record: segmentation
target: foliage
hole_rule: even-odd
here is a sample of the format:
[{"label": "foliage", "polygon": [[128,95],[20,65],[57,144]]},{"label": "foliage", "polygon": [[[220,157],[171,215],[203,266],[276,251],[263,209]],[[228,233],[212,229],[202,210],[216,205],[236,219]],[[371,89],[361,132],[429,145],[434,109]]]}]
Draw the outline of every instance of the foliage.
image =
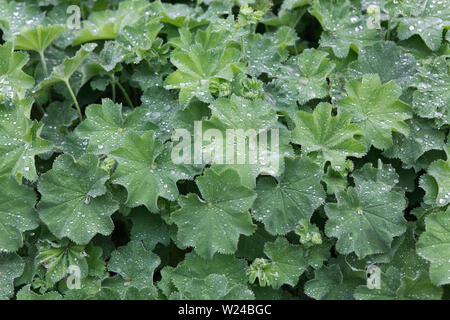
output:
[{"label": "foliage", "polygon": [[[442,299],[450,294],[450,0],[252,0],[155,1],[145,0],[99,1],[75,1],[81,8],[80,30],[67,25],[69,1],[40,1],[0,0],[0,299],[34,300],[273,299]],[[231,145],[266,139],[268,148],[257,163],[235,163],[243,155],[236,151],[226,155],[231,162],[214,162],[218,136],[238,131],[242,134]],[[380,287],[367,286],[367,271],[377,265]],[[173,160],[183,141],[192,160],[179,163]],[[189,145],[211,132],[200,148]],[[77,276],[81,287],[73,288],[70,282]],[[188,132],[179,141],[175,138],[178,131]],[[215,151],[203,160],[202,152]]]}]

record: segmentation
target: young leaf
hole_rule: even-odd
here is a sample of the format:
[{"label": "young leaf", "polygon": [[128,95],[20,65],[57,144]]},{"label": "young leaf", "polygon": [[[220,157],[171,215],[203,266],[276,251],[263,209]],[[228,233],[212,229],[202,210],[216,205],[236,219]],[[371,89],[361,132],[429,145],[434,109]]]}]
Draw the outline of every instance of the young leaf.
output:
[{"label": "young leaf", "polygon": [[48,241],[42,241],[38,243],[39,254],[37,257],[38,264],[43,264],[46,270],[46,280],[52,283],[56,283],[69,275],[69,266],[77,266],[80,270],[80,279],[85,278],[88,274],[88,265],[85,256],[86,254],[84,246],[74,244],[66,239],[59,243],[55,243]]},{"label": "young leaf", "polygon": [[14,38],[14,43],[15,49],[22,50],[33,50],[39,53],[43,53],[48,46],[58,37],[66,30],[65,25],[55,25],[45,26],[39,25],[35,28],[28,28],[24,30]]}]

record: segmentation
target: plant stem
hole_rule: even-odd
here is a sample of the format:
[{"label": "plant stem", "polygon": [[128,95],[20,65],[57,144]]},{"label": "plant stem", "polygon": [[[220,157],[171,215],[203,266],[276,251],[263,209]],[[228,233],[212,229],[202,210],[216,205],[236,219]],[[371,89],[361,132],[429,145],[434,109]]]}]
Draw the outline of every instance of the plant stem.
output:
[{"label": "plant stem", "polygon": [[41,61],[43,68],[44,74],[47,79],[48,76],[48,71],[44,55],[44,52],[43,51],[39,51],[39,53]]},{"label": "plant stem", "polygon": [[74,102],[79,116],[81,122],[82,120],[82,115],[80,107],[73,91],[68,81],[69,80],[64,80],[65,83]]},{"label": "plant stem", "polygon": [[111,81],[112,91],[112,98],[114,99],[112,99],[115,103],[116,95],[115,80],[115,78],[113,74],[111,75],[112,83]]},{"label": "plant stem", "polygon": [[117,82],[114,83],[116,83],[118,87],[121,91],[125,99],[129,105],[130,107],[134,108],[134,106],[130,98],[125,89],[120,83],[118,80]]},{"label": "plant stem", "polygon": [[391,26],[391,17],[389,17],[388,24],[388,29],[386,39],[388,41],[390,40]]}]

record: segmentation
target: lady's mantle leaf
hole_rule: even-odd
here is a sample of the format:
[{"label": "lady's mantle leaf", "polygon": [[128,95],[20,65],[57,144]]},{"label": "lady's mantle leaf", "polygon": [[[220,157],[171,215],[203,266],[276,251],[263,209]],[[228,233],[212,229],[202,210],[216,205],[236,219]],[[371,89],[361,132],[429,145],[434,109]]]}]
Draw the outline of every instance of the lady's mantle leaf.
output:
[{"label": "lady's mantle leaf", "polygon": [[401,94],[401,88],[392,81],[382,85],[379,75],[364,75],[361,82],[357,80],[350,80],[346,85],[346,89],[348,96],[342,99],[338,102],[338,108],[347,111],[352,114],[352,122],[357,124],[362,129],[363,138],[367,145],[372,145],[380,149],[384,149],[392,145],[392,130],[405,135],[408,135],[408,125],[403,121],[412,117],[411,109],[408,105],[398,100]]},{"label": "lady's mantle leaf", "polygon": [[447,208],[447,210],[432,214],[425,218],[426,230],[421,236],[417,244],[417,250],[418,254],[431,262],[430,269],[430,277],[433,283],[439,286],[450,283],[450,208]]},{"label": "lady's mantle leaf", "polygon": [[336,116],[332,117],[332,105],[321,102],[314,110],[312,114],[302,111],[298,113],[294,121],[296,126],[292,132],[292,142],[302,145],[302,152],[309,155],[323,166],[329,161],[335,170],[340,171],[344,169],[346,158],[350,156],[357,157],[363,156],[366,152],[366,148],[354,139],[355,135],[360,135],[360,130],[356,125],[350,124],[352,115],[342,109]]},{"label": "lady's mantle leaf", "polygon": [[109,261],[108,270],[119,274],[131,285],[139,289],[153,286],[153,275],[156,268],[160,265],[161,261],[157,255],[145,249],[141,241],[132,241],[126,246],[121,247],[112,253],[110,263]]},{"label": "lady's mantle leaf", "polygon": [[145,205],[150,211],[154,212],[158,211],[157,200],[160,196],[169,200],[174,201],[178,198],[178,191],[176,182],[181,179],[191,179],[196,172],[193,168],[182,164],[178,165],[173,163],[171,159],[170,144],[163,144],[154,137],[154,133],[150,131],[140,136],[136,133],[131,131],[124,138],[122,146],[111,153],[112,157],[118,162],[118,166],[112,177],[112,183],[123,185],[128,190],[127,206],[134,207],[141,205]]},{"label": "lady's mantle leaf", "polygon": [[0,251],[15,251],[22,247],[23,241],[22,232],[36,228],[38,225],[38,217],[34,207],[36,200],[36,195],[33,189],[22,185],[18,185],[16,181],[8,176],[0,176],[0,204]]},{"label": "lady's mantle leaf", "polygon": [[58,37],[67,29],[64,25],[55,25],[45,26],[39,25],[35,28],[28,28],[24,30],[18,35],[15,37],[14,41],[15,49],[22,50],[33,50],[41,53]]},{"label": "lady's mantle leaf", "polygon": [[158,127],[150,122],[146,116],[146,110],[139,108],[134,109],[133,111],[126,115],[123,114],[121,104],[115,104],[111,99],[103,99],[101,105],[97,104],[86,107],[86,119],[78,127],[76,131],[80,138],[85,139],[89,139],[89,146],[87,151],[97,154],[109,154],[114,150],[121,146],[125,137],[128,132],[133,131],[140,135],[149,130],[154,130]]},{"label": "lady's mantle leaf", "polygon": [[10,98],[16,97],[23,98],[25,90],[33,87],[34,83],[34,79],[22,71],[22,68],[27,64],[29,57],[27,53],[23,52],[14,52],[13,43],[11,42],[7,42],[0,46],[0,99],[4,96]]},{"label": "lady's mantle leaf", "polygon": [[64,82],[68,83],[70,78],[89,55],[98,45],[95,43],[90,43],[80,47],[80,48],[74,56],[70,58],[66,58],[61,64],[54,67],[52,72],[49,77],[45,79],[39,84],[35,90],[37,92],[53,85],[59,82]]},{"label": "lady's mantle leaf", "polygon": [[172,214],[171,218],[178,225],[178,238],[185,246],[193,246],[200,256],[211,259],[216,252],[228,254],[236,252],[239,234],[250,235],[257,229],[252,223],[251,217],[248,211],[256,197],[255,192],[241,185],[239,175],[234,170],[230,169],[218,174],[211,169],[202,176],[196,179],[197,185],[202,195],[203,200],[193,193],[179,198],[180,209]]},{"label": "lady's mantle leaf", "polygon": [[220,47],[208,50],[204,48],[201,44],[196,44],[191,47],[189,52],[179,52],[174,54],[171,59],[172,64],[176,66],[178,70],[169,75],[165,82],[167,89],[180,89],[179,98],[181,106],[187,106],[191,99],[195,97],[204,102],[212,102],[212,96],[210,90],[210,82],[212,79],[216,80],[221,79],[231,81],[234,74],[240,71],[237,64],[240,59],[241,55],[240,51],[235,48],[228,47],[226,48]]},{"label": "lady's mantle leaf", "polygon": [[42,294],[38,294],[32,291],[31,289],[31,285],[27,285],[20,289],[16,296],[17,301],[18,300],[62,300],[62,297],[58,292],[52,291]]},{"label": "lady's mantle leaf", "polygon": [[15,177],[20,184],[23,176],[30,181],[34,181],[38,178],[35,167],[35,155],[53,150],[51,144],[47,141],[40,138],[40,129],[37,121],[31,121],[29,117],[32,101],[30,100],[24,100],[22,101],[15,101],[14,105],[10,106],[5,104],[0,104],[0,152],[1,156],[0,161],[0,175],[11,175]]},{"label": "lady's mantle leaf", "polygon": [[131,240],[141,240],[143,243],[145,248],[151,250],[155,248],[158,243],[160,243],[166,246],[170,243],[169,231],[167,225],[163,221],[159,215],[151,213],[143,207],[139,207],[134,209],[130,215],[130,219],[132,220],[133,226],[131,230],[130,235]]},{"label": "lady's mantle leaf", "polygon": [[10,298],[14,293],[14,286],[13,284],[15,279],[22,275],[25,265],[21,257],[14,253],[0,253],[0,300],[5,300]]},{"label": "lady's mantle leaf", "polygon": [[319,300],[349,300],[353,299],[353,292],[356,287],[364,282],[362,279],[356,277],[342,267],[340,264],[335,263],[328,266],[324,266],[320,269],[315,271],[314,275],[315,275],[314,279],[310,280],[305,283],[305,293],[312,298]]},{"label": "lady's mantle leaf", "polygon": [[280,237],[274,242],[266,243],[264,249],[264,253],[271,259],[273,271],[275,272],[274,276],[275,282],[272,286],[276,289],[281,287],[284,284],[288,284],[294,287],[298,282],[299,276],[306,270],[308,263],[304,256],[304,249],[300,246],[290,244],[284,237]]},{"label": "lady's mantle leaf", "polygon": [[117,35],[125,26],[130,25],[136,22],[137,18],[143,15],[145,10],[149,5],[148,1],[139,0],[137,1],[124,1],[120,3],[116,11],[107,10],[94,12],[89,16],[88,20],[84,21],[83,28],[78,33],[72,44],[77,45],[87,42],[105,39],[114,39]]},{"label": "lady's mantle leaf", "polygon": [[398,36],[400,40],[408,39],[416,34],[420,36],[431,50],[436,51],[441,46],[442,40],[443,29],[450,26],[450,9],[449,2],[445,0],[431,0],[427,1],[417,0],[410,0],[396,1],[391,0],[386,3],[385,7],[394,18],[394,22],[398,23]]},{"label": "lady's mantle leaf", "polygon": [[350,78],[361,78],[366,74],[377,74],[381,77],[382,84],[393,80],[405,90],[410,84],[413,77],[416,73],[416,62],[413,56],[392,42],[380,42],[372,46],[363,48],[359,50],[358,60],[349,64],[347,72]]},{"label": "lady's mantle leaf", "polygon": [[[165,295],[173,297],[179,296],[180,297],[194,299],[204,299],[208,297],[214,296],[218,299],[253,299],[253,294],[246,285],[247,279],[245,273],[247,266],[246,260],[237,259],[233,256],[216,254],[211,260],[204,259],[193,252],[187,254],[184,261],[182,262],[174,269],[167,267],[162,271],[163,280],[159,284]],[[214,289],[219,290],[220,294],[214,293]]]},{"label": "lady's mantle leaf", "polygon": [[403,161],[403,166],[407,168],[414,166],[419,158],[426,152],[432,150],[442,150],[445,143],[445,132],[437,130],[434,125],[433,121],[420,118],[415,118],[412,120],[408,120],[407,122],[410,128],[410,134],[406,136],[396,133],[393,134],[393,145],[383,153],[384,155],[390,158],[398,158]]},{"label": "lady's mantle leaf", "polygon": [[[407,205],[403,194],[392,190],[393,186],[391,179],[392,175],[381,173],[385,170],[379,167],[377,176],[360,175],[357,171],[356,187],[349,187],[347,191],[336,191],[337,204],[326,204],[325,211],[329,219],[326,224],[325,231],[327,236],[338,238],[336,246],[339,253],[344,254],[355,252],[360,259],[369,255],[389,251],[394,236],[398,236],[406,232],[406,221],[403,216],[403,211]],[[359,173],[367,172],[369,165],[362,169]]]},{"label": "lady's mantle leaf", "polygon": [[432,163],[428,168],[427,172],[428,174],[421,177],[420,183],[420,187],[426,191],[425,202],[439,207],[448,205],[450,202],[450,145],[446,145],[444,148],[447,154],[447,160],[438,160]]},{"label": "lady's mantle leaf", "polygon": [[67,276],[68,276],[68,271],[70,266],[76,266],[80,268],[80,274],[81,278],[85,278],[88,274],[88,266],[85,256],[86,258],[85,246],[75,244],[65,239],[58,244],[47,241],[43,241],[38,244],[39,254],[37,260],[39,264],[43,264],[47,271],[46,274],[46,280],[52,283],[56,283]]},{"label": "lady's mantle leaf", "polygon": [[284,234],[295,229],[301,219],[305,219],[309,220],[313,213],[324,201],[326,195],[320,182],[323,172],[321,168],[306,158],[302,158],[292,159],[286,158],[285,172],[280,178],[278,184],[272,177],[262,177],[258,180],[256,190],[258,195],[253,206],[255,218],[263,222],[267,230],[273,234]]},{"label": "lady's mantle leaf", "polygon": [[328,58],[328,53],[314,49],[306,49],[295,59],[290,60],[286,65],[281,67],[279,71],[280,74],[276,76],[285,82],[288,91],[295,96],[297,96],[298,103],[303,104],[313,99],[320,99],[325,97],[328,95],[329,89],[327,81],[327,78],[334,69],[336,64],[331,63]]},{"label": "lady's mantle leaf", "polygon": [[106,171],[98,167],[98,158],[91,154],[85,154],[76,163],[70,155],[64,154],[54,161],[53,168],[42,176],[38,185],[38,189],[42,196],[38,206],[39,215],[41,219],[49,228],[52,233],[59,238],[67,237],[78,244],[87,244],[97,233],[108,235],[113,231],[114,226],[110,217],[118,208],[118,204],[107,191],[104,185],[109,176]]},{"label": "lady's mantle leaf", "polygon": [[426,273],[422,272],[419,273],[414,277],[403,276],[399,269],[391,266],[387,271],[381,274],[380,285],[380,289],[370,289],[366,286],[362,285],[355,290],[354,297],[359,300],[432,300],[441,299],[442,291],[431,283]]},{"label": "lady's mantle leaf", "polygon": [[45,13],[40,11],[38,4],[10,1],[1,0],[0,3],[0,27],[3,32],[3,39],[6,40],[13,38],[13,36],[19,33],[23,28],[38,24],[44,19]]},{"label": "lady's mantle leaf", "polygon": [[434,119],[439,127],[450,123],[450,64],[446,61],[445,57],[439,57],[432,61],[424,64],[423,66],[419,68],[419,73],[413,81],[413,85],[419,89],[414,92],[413,99],[413,109],[418,115],[425,118]]},{"label": "lady's mantle leaf", "polygon": [[375,29],[369,29],[366,24],[366,20],[361,15],[360,11],[351,5],[350,1],[346,0],[314,0],[313,4],[309,10],[312,15],[318,19],[324,30],[321,36],[320,43],[322,47],[331,47],[335,55],[340,58],[345,58],[348,54],[351,46],[355,46],[359,49],[373,44],[380,39],[379,32]]}]

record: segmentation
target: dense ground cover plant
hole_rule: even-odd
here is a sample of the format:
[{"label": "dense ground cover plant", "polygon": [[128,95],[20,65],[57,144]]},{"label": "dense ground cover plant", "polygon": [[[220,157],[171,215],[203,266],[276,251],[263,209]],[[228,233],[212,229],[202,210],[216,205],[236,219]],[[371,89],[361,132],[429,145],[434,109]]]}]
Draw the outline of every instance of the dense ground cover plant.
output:
[{"label": "dense ground cover plant", "polygon": [[[151,1],[143,0],[105,1],[60,0],[18,1],[0,0],[0,299],[443,299],[450,297],[450,146],[448,140],[450,121],[449,45],[450,0],[291,0],[282,1],[246,0]],[[171,157],[176,144],[172,134],[177,129],[194,130],[194,123],[201,123],[203,130],[255,130],[260,134],[276,129],[279,136],[280,165],[265,164],[177,163]],[[366,271],[375,271],[375,282],[368,286]]]}]

